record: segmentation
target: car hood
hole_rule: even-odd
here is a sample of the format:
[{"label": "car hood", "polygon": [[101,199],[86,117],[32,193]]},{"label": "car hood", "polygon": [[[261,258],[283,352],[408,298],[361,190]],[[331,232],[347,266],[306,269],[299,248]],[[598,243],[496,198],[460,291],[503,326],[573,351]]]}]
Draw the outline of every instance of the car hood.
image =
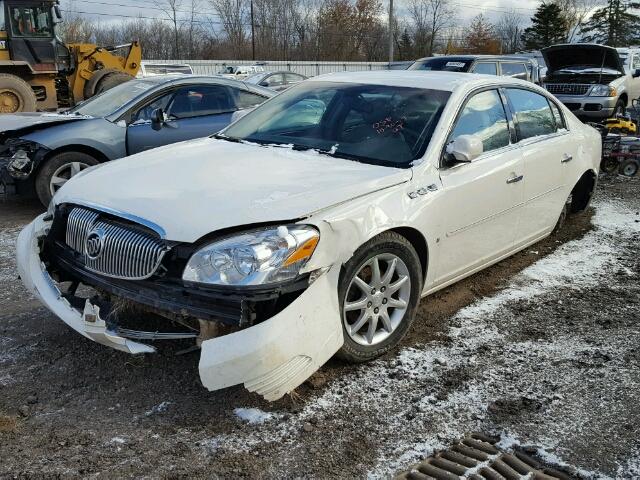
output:
[{"label": "car hood", "polygon": [[235,143],[211,138],[204,138],[163,147],[102,165],[72,179],[56,194],[55,203],[81,204],[140,218],[157,225],[164,230],[167,240],[192,242],[212,232],[227,228],[269,222],[297,220],[317,211],[372,192],[408,181],[412,174],[411,169],[400,169],[370,165],[320,154],[312,151],[301,152],[282,147]]},{"label": "car hood", "polygon": [[564,44],[560,45],[556,45],[542,49],[541,51],[548,69],[547,73],[550,74],[558,70],[578,66],[586,66],[599,69],[601,68],[614,70],[624,74],[624,65],[615,48],[602,45],[592,44]]},{"label": "car hood", "polygon": [[24,134],[49,127],[50,125],[80,121],[91,117],[75,116],[51,113],[20,113],[18,114],[12,114],[0,115],[0,134],[16,134],[14,133]]}]

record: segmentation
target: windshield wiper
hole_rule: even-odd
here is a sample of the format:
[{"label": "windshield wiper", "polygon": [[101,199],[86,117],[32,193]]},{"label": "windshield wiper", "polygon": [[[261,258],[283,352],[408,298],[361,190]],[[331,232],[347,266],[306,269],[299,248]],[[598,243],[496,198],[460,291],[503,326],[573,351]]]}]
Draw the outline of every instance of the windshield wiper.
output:
[{"label": "windshield wiper", "polygon": [[228,141],[234,143],[242,143],[242,140],[238,138],[232,137],[230,137],[226,135],[218,133],[212,135],[213,138]]}]

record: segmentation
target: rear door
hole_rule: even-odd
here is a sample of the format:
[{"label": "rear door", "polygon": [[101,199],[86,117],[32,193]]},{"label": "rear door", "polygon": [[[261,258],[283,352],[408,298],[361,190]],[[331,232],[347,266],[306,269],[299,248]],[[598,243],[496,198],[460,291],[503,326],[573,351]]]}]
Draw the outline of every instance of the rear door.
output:
[{"label": "rear door", "polygon": [[513,113],[516,130],[524,164],[524,203],[522,219],[520,223],[517,244],[522,245],[550,232],[555,225],[572,187],[568,185],[569,171],[573,164],[573,158],[577,156],[578,145],[573,144],[560,110],[555,103],[542,94],[523,88],[506,88],[505,93]]},{"label": "rear door", "polygon": [[[127,150],[130,155],[136,153],[160,146],[186,140],[208,136],[222,129],[230,123],[233,112],[237,110],[235,89],[224,85],[189,85],[177,88],[153,100],[136,111],[132,115],[127,134]],[[165,113],[166,121],[160,130],[153,130],[151,122],[153,111],[158,108],[162,108]]]},{"label": "rear door", "polygon": [[474,94],[468,99],[447,140],[447,145],[461,135],[476,135],[482,140],[484,153],[470,163],[460,163],[453,166],[443,166],[440,171],[441,180],[445,191],[441,197],[448,203],[441,207],[448,212],[445,222],[446,231],[439,250],[436,283],[442,283],[467,273],[509,252],[513,248],[524,192],[522,177],[522,160],[519,148],[514,143],[515,136],[501,95],[497,89],[489,89]]}]

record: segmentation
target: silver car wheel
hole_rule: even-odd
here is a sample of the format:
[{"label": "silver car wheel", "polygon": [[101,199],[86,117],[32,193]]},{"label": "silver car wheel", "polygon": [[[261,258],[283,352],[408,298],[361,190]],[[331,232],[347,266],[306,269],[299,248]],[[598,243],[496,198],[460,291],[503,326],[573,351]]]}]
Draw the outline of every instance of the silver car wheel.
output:
[{"label": "silver car wheel", "polygon": [[384,253],[370,258],[358,269],[356,274],[351,280],[346,293],[343,308],[343,319],[346,331],[350,338],[359,345],[370,346],[382,343],[395,331],[402,322],[409,306],[411,291],[411,282],[409,270],[403,260],[394,254]]},{"label": "silver car wheel", "polygon": [[61,166],[55,171],[50,180],[50,191],[52,196],[71,178],[90,166],[83,162],[71,162]]}]

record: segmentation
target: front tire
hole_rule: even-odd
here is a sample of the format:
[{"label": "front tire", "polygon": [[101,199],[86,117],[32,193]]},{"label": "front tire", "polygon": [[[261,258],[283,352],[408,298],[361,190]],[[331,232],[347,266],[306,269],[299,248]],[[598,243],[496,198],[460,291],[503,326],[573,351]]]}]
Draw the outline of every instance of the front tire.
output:
[{"label": "front tire", "polygon": [[613,118],[615,118],[619,115],[624,115],[626,111],[626,103],[621,98],[617,103],[614,109],[613,116]]},{"label": "front tire", "polygon": [[385,232],[369,241],[359,248],[351,259],[345,266],[339,281],[339,294],[344,340],[344,344],[337,356],[350,362],[359,363],[374,359],[382,355],[397,345],[406,334],[414,319],[419,302],[422,285],[422,272],[420,260],[414,248],[408,240],[394,232]]},{"label": "front tire", "polygon": [[41,167],[36,176],[35,183],[36,193],[41,203],[45,206],[47,206],[56,192],[60,188],[71,178],[81,171],[91,166],[97,165],[99,161],[93,157],[87,154],[79,152],[63,152],[52,157]]},{"label": "front tire", "polygon": [[37,105],[37,98],[30,85],[18,76],[10,74],[0,74],[0,113],[35,112]]}]

